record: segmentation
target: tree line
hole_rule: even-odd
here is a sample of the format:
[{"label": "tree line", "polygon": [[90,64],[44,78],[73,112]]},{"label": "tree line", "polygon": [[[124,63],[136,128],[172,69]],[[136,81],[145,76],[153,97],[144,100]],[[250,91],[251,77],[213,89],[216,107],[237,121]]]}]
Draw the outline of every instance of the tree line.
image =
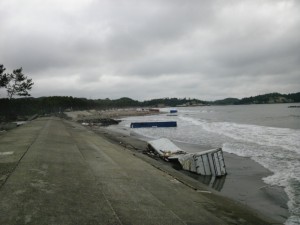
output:
[{"label": "tree line", "polygon": [[296,93],[284,94],[276,93],[272,93],[261,95],[253,96],[245,98],[242,99],[237,102],[237,104],[261,104],[280,103],[293,103],[300,102],[300,92]]},{"label": "tree line", "polygon": [[212,105],[234,105],[253,104],[263,104],[282,103],[295,103],[300,102],[300,92],[296,93],[285,94],[275,93],[270,93],[262,95],[253,96],[240,99],[236,98],[226,98],[222,100],[218,100],[210,102],[208,102]]},{"label": "tree line", "polygon": [[183,98],[163,98],[144,101],[139,101],[124,97],[119,99],[111,100],[110,98],[93,100],[84,98],[77,98],[69,96],[58,96],[34,98],[30,97],[22,98],[4,98],[0,99],[0,120],[13,120],[17,118],[17,116],[23,116],[37,114],[43,115],[59,113],[69,110],[83,110],[96,109],[100,110],[117,108],[140,107],[158,107],[162,106],[175,107],[179,105],[203,104],[220,105],[228,104],[232,105],[249,104],[257,104],[276,103],[277,100],[283,102],[300,102],[300,92],[296,93],[286,94],[273,93],[269,94],[240,99],[227,99],[210,102],[202,101],[197,99]]},{"label": "tree line", "polygon": [[[108,98],[94,100],[83,98],[77,98],[69,96],[58,96],[34,98],[30,97],[29,91],[33,88],[33,81],[23,74],[22,67],[13,71],[12,73],[5,73],[6,69],[3,65],[0,64],[0,88],[6,89],[7,94],[7,98],[0,98],[0,122],[5,121],[14,120],[21,116],[27,116],[35,114],[45,115],[46,114],[60,113],[69,110],[107,109],[115,108],[138,107],[159,107],[166,106],[170,107],[183,106],[208,105],[229,105],[252,104],[284,103],[293,102],[300,102],[300,92],[296,93],[287,94],[273,93],[240,99],[234,98],[227,98],[222,100],[212,101],[209,102],[196,99],[184,98],[163,98],[144,101],[138,101],[125,97],[118,99],[112,100]],[[23,98],[12,98],[15,96],[20,96]]]},{"label": "tree line", "polygon": [[188,103],[192,101],[203,102],[199,100],[193,99],[187,99],[169,98],[155,99],[141,102],[130,98],[125,97],[118,99],[111,100],[107,98],[94,100],[83,98],[77,98],[69,96],[54,96],[50,97],[44,97],[34,98],[30,97],[22,98],[4,98],[0,99],[0,121],[15,120],[19,116],[24,116],[36,114],[43,115],[60,113],[65,111],[74,110],[83,110],[96,109],[100,110],[117,108],[140,107],[156,107],[165,105],[170,107]]}]

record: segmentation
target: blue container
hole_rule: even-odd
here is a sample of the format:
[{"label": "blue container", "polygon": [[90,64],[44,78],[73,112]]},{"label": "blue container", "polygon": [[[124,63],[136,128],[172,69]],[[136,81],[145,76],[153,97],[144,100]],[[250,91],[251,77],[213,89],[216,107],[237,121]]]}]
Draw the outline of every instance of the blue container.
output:
[{"label": "blue container", "polygon": [[133,128],[143,128],[160,127],[177,127],[177,122],[175,121],[169,121],[165,122],[137,122],[131,123],[130,127]]}]

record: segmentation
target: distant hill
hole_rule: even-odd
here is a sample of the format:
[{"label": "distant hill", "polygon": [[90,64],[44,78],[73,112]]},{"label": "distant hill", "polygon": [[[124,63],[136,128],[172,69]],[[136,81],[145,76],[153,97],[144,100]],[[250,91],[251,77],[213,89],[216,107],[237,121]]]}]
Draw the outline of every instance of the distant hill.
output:
[{"label": "distant hill", "polygon": [[240,99],[234,98],[228,98],[210,102],[197,99],[183,98],[167,98],[155,99],[144,101],[138,101],[125,97],[113,100],[107,98],[94,100],[83,98],[77,98],[65,96],[58,96],[34,98],[24,98],[10,99],[4,98],[0,99],[0,121],[10,120],[14,120],[16,116],[25,115],[57,113],[67,110],[76,110],[99,109],[134,107],[168,107],[191,106],[220,105],[230,105],[253,104],[287,103],[293,103],[300,102],[300,92],[296,93],[288,94],[273,93]]},{"label": "distant hill", "polygon": [[240,99],[234,98],[227,98],[222,100],[218,100],[211,102],[210,103],[214,105],[232,105],[251,104],[264,104],[283,103],[293,103],[300,102],[300,92],[296,93],[288,94],[272,93],[248,97]]},{"label": "distant hill", "polygon": [[238,104],[238,103],[240,100],[236,98],[228,98],[221,100],[217,100],[213,102],[212,103],[212,104],[219,105],[231,105]]},{"label": "distant hill", "polygon": [[237,102],[237,104],[263,104],[282,103],[287,103],[300,102],[300,92],[297,93],[289,94],[271,93],[267,94],[244,98]]}]

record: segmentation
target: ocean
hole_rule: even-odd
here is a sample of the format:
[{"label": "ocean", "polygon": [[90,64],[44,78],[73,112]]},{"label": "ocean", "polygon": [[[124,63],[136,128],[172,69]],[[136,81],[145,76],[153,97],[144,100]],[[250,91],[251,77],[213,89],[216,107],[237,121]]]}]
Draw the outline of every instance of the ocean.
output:
[{"label": "ocean", "polygon": [[[129,128],[131,122],[154,121],[177,121],[177,128],[141,128],[133,130],[137,133],[148,138],[159,138],[164,137],[174,141],[195,144],[208,149],[213,148],[222,147],[224,151],[235,154],[242,157],[249,157],[273,173],[273,174],[262,179],[268,185],[279,186],[283,187],[289,198],[288,207],[291,216],[287,220],[284,224],[291,225],[300,224],[300,108],[291,108],[288,106],[295,105],[300,106],[300,104],[266,104],[263,105],[212,106],[190,107],[183,107],[177,108],[178,111],[177,116],[168,116],[168,114],[163,114],[140,117],[134,117],[124,118],[120,125]],[[169,112],[170,108],[162,108],[161,112]]]}]

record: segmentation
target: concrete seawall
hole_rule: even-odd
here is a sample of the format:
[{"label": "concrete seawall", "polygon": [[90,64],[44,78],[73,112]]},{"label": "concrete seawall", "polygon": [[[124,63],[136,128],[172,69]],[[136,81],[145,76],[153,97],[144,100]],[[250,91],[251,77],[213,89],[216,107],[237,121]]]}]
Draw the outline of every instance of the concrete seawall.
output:
[{"label": "concrete seawall", "polygon": [[213,194],[196,190],[181,182],[170,171],[166,173],[146,162],[121,146],[109,142],[104,138],[78,124],[56,118],[42,118],[0,135],[0,224],[73,224],[106,224],[126,224],[130,225],[153,224],[240,224],[276,224],[276,222],[264,217],[253,211],[232,201]]}]

